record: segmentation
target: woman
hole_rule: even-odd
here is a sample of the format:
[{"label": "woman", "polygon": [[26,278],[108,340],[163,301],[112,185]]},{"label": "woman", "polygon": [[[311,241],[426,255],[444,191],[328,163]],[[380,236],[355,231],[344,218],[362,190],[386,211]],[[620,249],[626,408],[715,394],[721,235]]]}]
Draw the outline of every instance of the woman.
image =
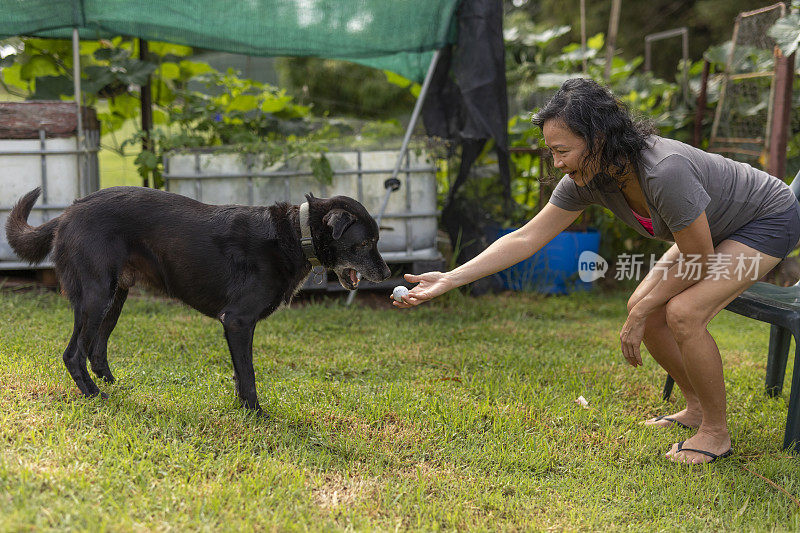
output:
[{"label": "woman", "polygon": [[640,345],[642,341],[656,361],[673,377],[686,398],[686,408],[672,415],[643,421],[647,426],[664,427],[676,424],[698,430],[688,440],[674,444],[666,454],[673,462],[706,463],[732,454],[726,418],[726,400],[720,351],[706,327],[712,318],[739,294],[774,267],[796,246],[800,237],[800,206],[788,186],[778,179],[744,164],[655,135],[649,126],[633,122],[624,106],[607,90],[589,79],[575,79],[567,81],[532,121],[540,127],[556,168],[566,174],[557,185],[548,204],[525,226],[497,240],[481,254],[453,271],[406,275],[408,282],[418,283],[396,307],[410,308],[452,289],[504,269],[532,255],[572,223],[589,204],[601,204],[641,234],[674,243],[639,284],[628,301],[628,315],[620,334],[622,354],[633,367],[641,365]]}]

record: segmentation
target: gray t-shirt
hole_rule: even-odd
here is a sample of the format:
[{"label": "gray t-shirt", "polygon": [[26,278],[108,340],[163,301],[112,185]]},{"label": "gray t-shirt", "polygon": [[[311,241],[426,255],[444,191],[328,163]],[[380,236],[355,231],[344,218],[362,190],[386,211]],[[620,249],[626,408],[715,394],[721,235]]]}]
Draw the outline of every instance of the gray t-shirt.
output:
[{"label": "gray t-shirt", "polygon": [[780,180],[747,164],[731,160],[720,155],[705,152],[675,140],[652,136],[648,140],[648,147],[642,151],[642,164],[639,171],[639,179],[652,219],[654,236],[650,235],[636,219],[621,191],[613,184],[597,187],[577,186],[569,176],[564,176],[557,185],[550,199],[551,203],[566,210],[579,211],[592,204],[599,204],[609,209],[619,218],[643,235],[674,242],[673,233],[684,229],[705,210],[715,246],[745,224],[765,216],[784,212],[794,206],[797,200],[790,188]]}]

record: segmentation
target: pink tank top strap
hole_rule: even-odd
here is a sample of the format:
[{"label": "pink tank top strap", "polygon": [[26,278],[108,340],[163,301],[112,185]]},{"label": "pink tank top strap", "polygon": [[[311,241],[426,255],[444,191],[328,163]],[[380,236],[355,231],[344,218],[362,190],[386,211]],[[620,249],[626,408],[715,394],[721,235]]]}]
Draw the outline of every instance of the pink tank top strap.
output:
[{"label": "pink tank top strap", "polygon": [[635,217],[644,228],[649,234],[654,235],[653,227],[651,218],[646,218],[641,216],[632,209],[631,211]]}]

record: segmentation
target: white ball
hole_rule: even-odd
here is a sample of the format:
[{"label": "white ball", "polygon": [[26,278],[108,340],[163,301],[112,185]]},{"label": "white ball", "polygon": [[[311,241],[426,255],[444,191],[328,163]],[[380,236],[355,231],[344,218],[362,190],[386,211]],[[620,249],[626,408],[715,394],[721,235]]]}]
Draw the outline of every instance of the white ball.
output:
[{"label": "white ball", "polygon": [[405,286],[398,286],[393,289],[392,296],[395,301],[402,302],[402,297],[408,295],[409,291]]}]

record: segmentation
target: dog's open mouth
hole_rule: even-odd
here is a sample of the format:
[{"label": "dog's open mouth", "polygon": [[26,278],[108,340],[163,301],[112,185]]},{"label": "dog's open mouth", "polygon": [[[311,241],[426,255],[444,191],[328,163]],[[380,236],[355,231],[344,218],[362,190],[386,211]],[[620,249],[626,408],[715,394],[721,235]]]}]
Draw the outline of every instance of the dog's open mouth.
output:
[{"label": "dog's open mouth", "polygon": [[344,268],[341,272],[337,272],[337,276],[339,279],[340,283],[345,289],[350,290],[355,290],[359,283],[360,278],[357,271],[354,269],[348,268]]}]

